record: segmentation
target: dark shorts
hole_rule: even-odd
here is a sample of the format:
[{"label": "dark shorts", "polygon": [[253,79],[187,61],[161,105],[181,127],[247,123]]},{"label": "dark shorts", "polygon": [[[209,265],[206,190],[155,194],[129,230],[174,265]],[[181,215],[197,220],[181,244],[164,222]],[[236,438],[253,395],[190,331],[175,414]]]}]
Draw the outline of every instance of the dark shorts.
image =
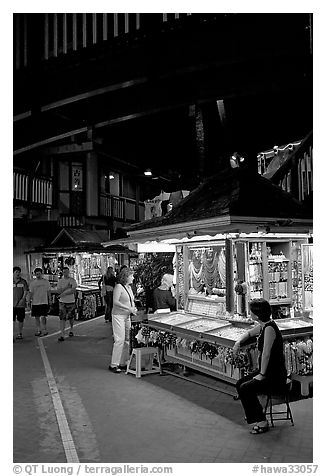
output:
[{"label": "dark shorts", "polygon": [[25,318],[25,308],[21,307],[13,307],[13,321],[16,321],[16,317],[18,322],[23,322]]},{"label": "dark shorts", "polygon": [[45,316],[47,315],[49,310],[49,306],[46,304],[43,304],[39,305],[32,305],[31,314],[34,317],[38,317]]},{"label": "dark shorts", "polygon": [[59,319],[62,320],[70,320],[75,318],[75,310],[76,306],[75,303],[65,303],[59,302]]}]

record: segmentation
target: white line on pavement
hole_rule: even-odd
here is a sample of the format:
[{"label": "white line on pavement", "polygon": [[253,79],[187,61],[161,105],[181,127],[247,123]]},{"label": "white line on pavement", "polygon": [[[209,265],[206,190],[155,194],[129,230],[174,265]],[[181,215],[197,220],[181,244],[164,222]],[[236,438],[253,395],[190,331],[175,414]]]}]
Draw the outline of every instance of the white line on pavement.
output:
[{"label": "white line on pavement", "polygon": [[[102,315],[94,318],[92,318],[86,321],[83,321],[79,323],[74,323],[74,328],[75,328],[87,323],[96,321],[97,320],[104,317],[104,315]],[[61,334],[61,331],[59,330],[54,332],[53,332],[45,336],[42,336],[42,340],[43,340],[56,335]]]},{"label": "white line on pavement", "polygon": [[43,338],[38,338],[38,342],[44,366],[47,380],[50,391],[55,412],[58,423],[60,433],[62,442],[64,449],[66,455],[67,463],[78,463],[79,460],[76,449],[61,400],[58,388],[42,341]]}]

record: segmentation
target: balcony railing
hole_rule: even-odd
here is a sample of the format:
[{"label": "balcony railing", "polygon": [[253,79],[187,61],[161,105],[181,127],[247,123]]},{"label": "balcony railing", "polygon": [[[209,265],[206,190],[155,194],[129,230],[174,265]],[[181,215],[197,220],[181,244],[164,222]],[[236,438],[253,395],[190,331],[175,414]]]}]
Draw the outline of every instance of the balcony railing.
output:
[{"label": "balcony railing", "polygon": [[72,215],[61,215],[58,219],[58,225],[61,227],[73,227],[71,228],[83,227],[85,224],[85,217],[80,217]]},{"label": "balcony railing", "polygon": [[141,30],[160,29],[167,24],[173,24],[192,14],[189,13],[158,14],[154,15],[134,13],[46,13],[34,15],[20,13],[14,15],[15,59],[15,66],[16,70],[26,67],[30,62],[31,50],[36,37],[40,48],[43,60],[47,60],[95,45],[121,38],[136,35]]},{"label": "balcony railing", "polygon": [[15,171],[14,170],[13,177],[13,196],[14,200],[19,200],[19,201],[48,206],[52,206],[53,194],[52,179],[46,178],[31,177],[27,174]]},{"label": "balcony railing", "polygon": [[137,207],[137,203],[135,200],[123,197],[120,197],[102,193],[100,196],[100,216],[109,217],[116,220],[132,222],[144,220],[144,213],[145,207],[143,202],[139,202]]}]

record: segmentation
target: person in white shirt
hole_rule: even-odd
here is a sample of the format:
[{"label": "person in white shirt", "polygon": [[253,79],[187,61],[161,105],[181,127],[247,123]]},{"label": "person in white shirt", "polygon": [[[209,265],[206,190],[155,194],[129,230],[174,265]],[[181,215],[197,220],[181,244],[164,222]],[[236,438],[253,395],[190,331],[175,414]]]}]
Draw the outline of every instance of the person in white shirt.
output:
[{"label": "person in white shirt", "polygon": [[59,302],[59,309],[60,329],[61,335],[58,339],[59,343],[65,340],[65,334],[66,320],[68,319],[70,323],[69,337],[72,337],[74,335],[73,331],[73,327],[75,315],[75,307],[76,309],[75,299],[77,284],[74,278],[69,276],[70,271],[68,266],[63,266],[63,277],[59,281],[56,290],[58,294]]},{"label": "person in white shirt", "polygon": [[[44,336],[48,334],[46,325],[47,323],[47,316],[49,309],[49,305],[51,301],[51,289],[49,281],[43,278],[43,270],[40,268],[36,268],[34,272],[36,279],[32,280],[29,287],[30,298],[32,305],[31,310],[31,314],[35,319],[36,327],[36,331],[35,336],[39,337]],[[41,330],[41,323],[43,328]]]},{"label": "person in white shirt", "polygon": [[138,313],[134,301],[134,297],[131,285],[133,281],[133,273],[130,268],[124,267],[120,272],[118,279],[118,283],[114,286],[113,297],[112,322],[112,327],[114,338],[114,343],[109,370],[115,373],[121,373],[122,369],[126,368],[126,364],[129,358],[129,343],[131,323],[129,315]]}]

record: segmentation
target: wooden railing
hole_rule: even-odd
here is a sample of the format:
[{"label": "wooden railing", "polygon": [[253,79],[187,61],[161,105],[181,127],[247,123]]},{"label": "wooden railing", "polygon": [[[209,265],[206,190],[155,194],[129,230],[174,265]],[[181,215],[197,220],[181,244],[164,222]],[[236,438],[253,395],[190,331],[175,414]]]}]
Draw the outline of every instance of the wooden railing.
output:
[{"label": "wooden railing", "polygon": [[102,216],[109,217],[116,220],[132,222],[139,221],[143,219],[144,215],[144,211],[145,207],[143,202],[139,202],[137,206],[136,200],[131,199],[102,193],[100,196],[100,211],[99,215]]},{"label": "wooden railing", "polygon": [[46,178],[31,177],[27,174],[17,171],[13,171],[13,196],[14,200],[15,200],[48,206],[52,206],[53,194],[52,179]]},{"label": "wooden railing", "polygon": [[70,215],[61,215],[58,219],[58,225],[61,227],[72,227],[74,228],[79,227],[83,227],[85,223],[85,217],[81,217]]},{"label": "wooden railing", "polygon": [[25,13],[16,13],[14,17],[15,59],[15,69],[18,70],[29,65],[33,42],[37,41],[41,51],[41,59],[46,60],[75,51],[122,37],[137,35],[140,29],[144,31],[156,29],[161,29],[163,25],[173,23],[191,15],[185,13],[159,14],[153,15],[137,13],[43,13],[32,16]]}]

